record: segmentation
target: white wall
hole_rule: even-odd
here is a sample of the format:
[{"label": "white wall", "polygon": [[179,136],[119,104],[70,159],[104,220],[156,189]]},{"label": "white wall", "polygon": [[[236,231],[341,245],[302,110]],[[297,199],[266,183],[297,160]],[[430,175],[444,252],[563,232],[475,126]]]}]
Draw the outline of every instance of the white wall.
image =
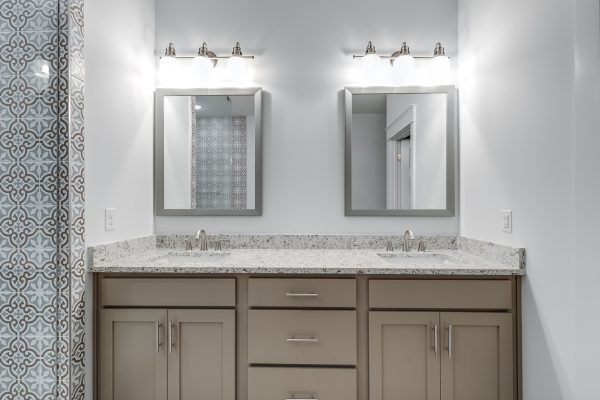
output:
[{"label": "white wall", "polygon": [[191,209],[191,177],[192,173],[191,154],[192,117],[191,112],[191,96],[169,96],[164,99],[164,199],[165,209]]},{"label": "white wall", "polygon": [[443,42],[449,55],[456,56],[457,38],[457,0],[376,0],[368,2],[356,0],[302,1],[252,0],[157,0],[156,54],[160,54],[170,40],[175,43],[179,54],[193,54],[204,40],[217,54],[229,54],[236,41],[240,41],[245,53],[257,55],[253,68],[256,83],[264,88],[264,216],[245,218],[233,217],[222,218],[156,217],[156,232],[192,232],[201,227],[211,232],[328,233],[360,233],[381,232],[400,233],[409,227],[418,233],[458,233],[458,218],[394,218],[344,217],[344,150],[343,87],[352,83],[351,76],[357,64],[352,59],[351,54],[364,52],[367,42],[372,40],[383,55],[398,49],[403,41],[410,43],[413,54],[430,54],[436,42]]},{"label": "white wall", "polygon": [[372,209],[379,210],[386,209],[386,134],[385,130],[386,124],[386,114],[352,114],[352,204],[354,209]]},{"label": "white wall", "polygon": [[[156,59],[154,55],[154,0],[87,0],[85,6],[85,50],[86,88],[85,102],[86,148],[86,245],[92,245],[152,234],[153,227],[153,90]],[[118,230],[106,232],[104,227],[104,208],[117,208]]]},{"label": "white wall", "polygon": [[[598,263],[591,249],[597,247],[600,195],[598,185],[599,158],[598,119],[599,61],[598,2],[587,0],[562,1],[556,0],[459,0],[459,13],[461,160],[461,235],[527,248],[528,273],[523,285],[523,343],[524,399],[597,399],[600,393],[596,371],[599,356],[597,307],[600,303]],[[513,209],[514,234],[501,234],[500,209]]]},{"label": "white wall", "polygon": [[600,301],[600,265],[597,248],[600,241],[600,160],[598,153],[600,149],[600,11],[599,2],[595,0],[576,0],[575,5],[575,116],[573,144],[573,249],[574,304],[573,325],[575,350],[573,380],[574,398],[578,400],[596,400],[600,398],[600,379],[598,379],[598,360],[600,360],[600,347],[598,340],[600,329],[600,318],[597,318]]},{"label": "white wall", "polygon": [[415,134],[411,136],[413,162],[412,167],[413,181],[413,209],[446,209],[446,203],[446,121],[446,94],[441,94],[387,95],[387,125],[391,124],[412,105],[416,105],[416,113]]}]

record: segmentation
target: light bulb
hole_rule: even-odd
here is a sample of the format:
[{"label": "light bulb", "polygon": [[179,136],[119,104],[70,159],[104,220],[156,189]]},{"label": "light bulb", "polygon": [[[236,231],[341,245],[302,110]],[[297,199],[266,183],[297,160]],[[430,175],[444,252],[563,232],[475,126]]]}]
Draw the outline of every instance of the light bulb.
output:
[{"label": "light bulb", "polygon": [[400,85],[406,85],[414,83],[415,71],[415,59],[410,55],[401,55],[393,60],[393,67],[395,78]]},{"label": "light bulb", "polygon": [[231,56],[227,61],[227,71],[229,79],[233,81],[240,82],[246,80],[248,75],[248,65],[247,60],[240,56]]},{"label": "light bulb", "polygon": [[160,59],[159,66],[159,74],[161,85],[166,86],[170,86],[174,87],[177,86],[179,81],[181,70],[179,62],[175,57],[171,56],[165,56]]},{"label": "light bulb", "polygon": [[431,61],[430,67],[431,69],[430,75],[434,85],[441,85],[449,83],[450,69],[450,59],[445,56],[435,56]]},{"label": "light bulb", "polygon": [[365,55],[362,60],[363,68],[368,69],[378,69],[381,65],[381,61],[380,57],[376,54],[375,53],[371,53]]},{"label": "light bulb", "polygon": [[194,80],[200,83],[205,83],[210,81],[213,76],[214,68],[214,64],[212,60],[205,56],[199,55],[193,58],[192,65],[192,72]]}]

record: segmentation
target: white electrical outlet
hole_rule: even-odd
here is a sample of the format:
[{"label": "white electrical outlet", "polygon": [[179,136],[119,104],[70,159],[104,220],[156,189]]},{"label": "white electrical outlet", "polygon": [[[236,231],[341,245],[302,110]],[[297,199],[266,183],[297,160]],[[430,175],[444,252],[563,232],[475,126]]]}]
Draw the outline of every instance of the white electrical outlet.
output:
[{"label": "white electrical outlet", "polygon": [[106,208],[105,211],[105,230],[108,231],[113,231],[117,229],[117,210],[113,208]]},{"label": "white electrical outlet", "polygon": [[513,220],[512,211],[510,210],[502,210],[502,231],[506,233],[512,233],[513,224]]}]

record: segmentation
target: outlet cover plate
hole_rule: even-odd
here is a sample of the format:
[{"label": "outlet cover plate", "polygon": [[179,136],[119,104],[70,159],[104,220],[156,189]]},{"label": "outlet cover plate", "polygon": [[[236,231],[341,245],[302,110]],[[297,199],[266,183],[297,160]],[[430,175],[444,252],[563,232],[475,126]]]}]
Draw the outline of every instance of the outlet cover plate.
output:
[{"label": "outlet cover plate", "polygon": [[114,208],[106,208],[105,211],[105,230],[108,231],[113,231],[117,229],[117,210]]},{"label": "outlet cover plate", "polygon": [[505,233],[512,233],[513,227],[513,219],[512,210],[502,210],[502,231]]}]

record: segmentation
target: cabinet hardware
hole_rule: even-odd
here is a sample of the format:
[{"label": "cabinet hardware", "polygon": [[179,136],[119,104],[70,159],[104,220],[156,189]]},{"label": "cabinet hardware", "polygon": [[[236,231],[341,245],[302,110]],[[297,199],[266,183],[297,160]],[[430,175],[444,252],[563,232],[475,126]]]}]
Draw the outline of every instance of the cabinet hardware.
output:
[{"label": "cabinet hardware", "polygon": [[315,397],[303,398],[293,397],[289,397],[284,400],[319,400],[319,399]]},{"label": "cabinet hardware", "polygon": [[156,321],[155,323],[156,337],[156,352],[159,353],[161,344],[160,341],[160,329],[162,325],[161,326],[160,322]]},{"label": "cabinet hardware", "polygon": [[451,358],[452,358],[452,354],[453,350],[452,348],[453,338],[453,326],[454,325],[450,324],[448,326],[448,357]]},{"label": "cabinet hardware", "polygon": [[302,395],[302,397],[297,397],[294,395],[292,395],[288,397],[284,400],[319,400],[318,398],[313,395]]},{"label": "cabinet hardware", "polygon": [[173,340],[172,342],[173,334],[172,336],[173,330],[173,323],[174,322],[170,321],[168,323],[168,339],[169,347],[168,352],[171,353],[172,353],[173,345]]},{"label": "cabinet hardware", "polygon": [[286,342],[306,343],[319,343],[319,338],[315,337],[308,337],[304,338],[292,336],[293,337],[287,338],[286,337]]},{"label": "cabinet hardware", "polygon": [[286,293],[287,298],[288,297],[317,297],[320,295],[317,293],[299,293],[290,292]]},{"label": "cabinet hardware", "polygon": [[434,324],[432,330],[433,328],[434,338],[434,346],[435,357],[437,358],[439,354],[439,326],[438,324]]}]

